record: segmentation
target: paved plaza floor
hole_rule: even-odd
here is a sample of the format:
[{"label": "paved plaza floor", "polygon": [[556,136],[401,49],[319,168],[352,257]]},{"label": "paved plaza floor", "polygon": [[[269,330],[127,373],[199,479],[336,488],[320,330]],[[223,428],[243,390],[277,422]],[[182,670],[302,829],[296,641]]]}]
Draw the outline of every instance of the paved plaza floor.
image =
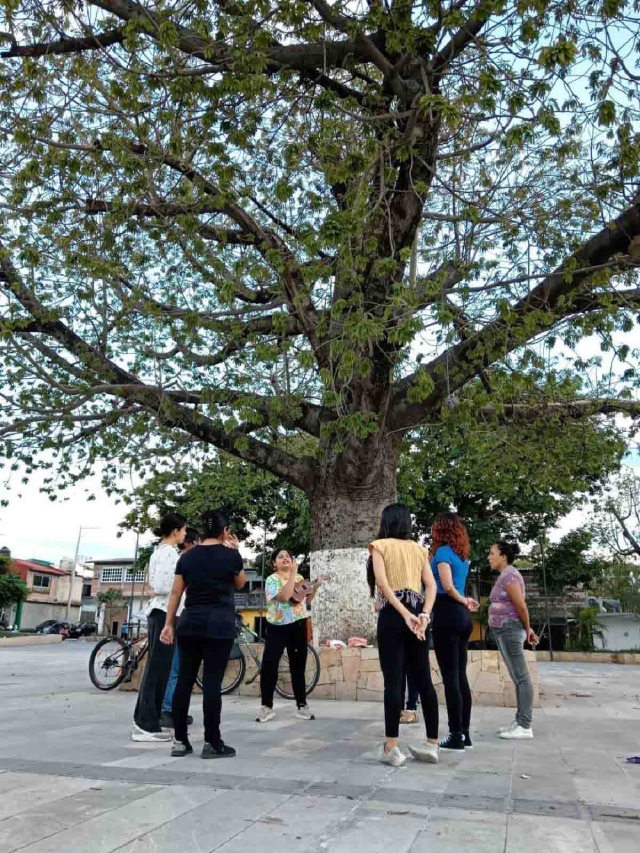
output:
[{"label": "paved plaza floor", "polygon": [[[235,759],[204,761],[199,758],[202,729],[198,697],[193,699],[195,756],[172,760],[167,745],[132,743],[129,732],[135,695],[121,692],[100,693],[91,686],[86,670],[91,644],[70,641],[62,645],[0,649],[0,853],[112,853],[211,853],[271,853],[375,853],[445,853],[467,850],[474,853],[632,853],[640,851],[640,765],[626,764],[625,756],[640,753],[640,667],[580,664],[541,664],[540,679],[550,698],[534,717],[535,741],[515,743],[498,740],[493,731],[511,720],[512,710],[480,707],[473,710],[474,750],[461,756],[443,755],[438,767],[409,760],[399,770],[376,763],[372,753],[383,737],[382,708],[378,703],[318,701],[312,704],[318,718],[311,722],[296,720],[292,704],[278,702],[276,720],[263,727],[255,723],[256,701],[229,697],[223,703],[223,737],[239,751]],[[404,744],[424,737],[421,725],[403,727]]]}]

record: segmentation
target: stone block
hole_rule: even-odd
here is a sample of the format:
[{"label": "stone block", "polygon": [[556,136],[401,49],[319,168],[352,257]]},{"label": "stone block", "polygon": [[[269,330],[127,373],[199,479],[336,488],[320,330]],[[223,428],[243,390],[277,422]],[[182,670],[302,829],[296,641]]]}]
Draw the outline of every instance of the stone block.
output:
[{"label": "stone block", "polygon": [[362,665],[362,661],[359,658],[349,657],[343,659],[342,665],[343,679],[346,682],[351,682],[355,684],[358,678],[359,669]]},{"label": "stone block", "polygon": [[377,659],[361,660],[359,662],[359,672],[380,672],[380,661],[376,658]]},{"label": "stone block", "polygon": [[471,661],[476,661],[481,659],[483,652],[480,650],[470,650],[468,653],[468,660]]},{"label": "stone block", "polygon": [[435,686],[436,692],[438,699],[439,704],[445,704],[445,700],[444,685],[441,683]]},{"label": "stone block", "polygon": [[357,689],[366,689],[367,680],[368,674],[366,673],[359,673],[357,679]]},{"label": "stone block", "polygon": [[503,694],[503,683],[497,673],[480,672],[475,679],[472,688],[473,693],[480,693]]},{"label": "stone block", "polygon": [[369,691],[375,691],[382,692],[384,689],[384,681],[383,676],[381,672],[375,673],[368,673],[367,678],[366,689]]},{"label": "stone block", "polygon": [[481,670],[485,672],[495,673],[498,674],[500,669],[498,657],[498,652],[484,651],[480,659]]},{"label": "stone block", "polygon": [[356,647],[352,648],[347,647],[347,648],[339,650],[342,659],[346,658],[355,657],[360,658],[361,654],[361,649]]},{"label": "stone block", "polygon": [[329,676],[331,682],[340,682],[344,680],[343,673],[343,669],[341,664],[336,666],[332,666],[328,668],[328,672]]},{"label": "stone block", "polygon": [[335,649],[321,648],[319,651],[320,662],[322,667],[325,668],[338,665],[341,663],[341,654],[339,649]]},{"label": "stone block", "polygon": [[330,684],[317,685],[312,695],[314,699],[336,699],[336,686],[335,682]]},{"label": "stone block", "polygon": [[473,700],[476,705],[483,706],[505,707],[505,701],[503,693],[498,694],[496,693],[487,693],[482,692],[478,693],[474,693],[474,697]]},{"label": "stone block", "polygon": [[515,686],[512,683],[504,685],[503,695],[505,707],[513,708],[517,706]]},{"label": "stone block", "polygon": [[357,688],[357,701],[377,701],[381,702],[383,699],[383,693],[376,691],[371,691],[364,689]]},{"label": "stone block", "polygon": [[357,687],[355,681],[343,681],[335,683],[335,698],[338,700],[357,701]]},{"label": "stone block", "polygon": [[256,697],[260,695],[260,685],[258,679],[251,684],[241,683],[238,688],[237,693],[242,696],[251,696]]},{"label": "stone block", "polygon": [[362,660],[377,659],[379,656],[377,647],[367,647],[360,650]]}]

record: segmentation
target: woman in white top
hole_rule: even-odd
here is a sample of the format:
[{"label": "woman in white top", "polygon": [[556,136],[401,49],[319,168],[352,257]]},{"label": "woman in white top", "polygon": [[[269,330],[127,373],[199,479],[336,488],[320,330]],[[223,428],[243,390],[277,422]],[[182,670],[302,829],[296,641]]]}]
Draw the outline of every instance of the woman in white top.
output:
[{"label": "woman in white top", "polygon": [[177,546],[183,542],[186,532],[186,518],[178,513],[169,513],[163,517],[156,535],[161,535],[161,540],[150,558],[149,567],[149,583],[155,594],[147,606],[147,617],[149,650],[147,663],[139,691],[134,716],[132,739],[137,742],[167,741],[172,739],[172,733],[161,728],[160,721],[162,702],[172,666],[174,647],[160,642],[160,635],[164,627],[169,600],[179,556]]}]

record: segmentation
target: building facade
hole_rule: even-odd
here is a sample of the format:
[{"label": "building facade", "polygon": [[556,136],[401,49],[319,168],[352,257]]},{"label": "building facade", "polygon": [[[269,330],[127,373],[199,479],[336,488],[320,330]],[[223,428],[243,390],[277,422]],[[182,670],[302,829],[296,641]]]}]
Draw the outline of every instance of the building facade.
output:
[{"label": "building facade", "polygon": [[[61,620],[65,619],[72,574],[67,570],[58,568],[47,562],[33,559],[27,560],[12,558],[10,570],[19,575],[28,588],[28,597],[24,602],[14,607],[9,619],[17,628],[28,631],[34,629],[41,623],[49,619]],[[70,622],[79,622],[83,581],[82,577],[74,577],[69,618]]]}]

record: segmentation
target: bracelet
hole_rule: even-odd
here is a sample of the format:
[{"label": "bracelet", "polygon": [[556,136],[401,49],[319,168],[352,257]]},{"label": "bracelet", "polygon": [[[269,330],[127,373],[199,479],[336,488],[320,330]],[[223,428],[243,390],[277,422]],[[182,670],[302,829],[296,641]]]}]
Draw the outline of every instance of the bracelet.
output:
[{"label": "bracelet", "polygon": [[420,613],[418,618],[421,619],[427,619],[429,622],[430,620],[430,614],[427,613],[423,611],[423,612]]}]

